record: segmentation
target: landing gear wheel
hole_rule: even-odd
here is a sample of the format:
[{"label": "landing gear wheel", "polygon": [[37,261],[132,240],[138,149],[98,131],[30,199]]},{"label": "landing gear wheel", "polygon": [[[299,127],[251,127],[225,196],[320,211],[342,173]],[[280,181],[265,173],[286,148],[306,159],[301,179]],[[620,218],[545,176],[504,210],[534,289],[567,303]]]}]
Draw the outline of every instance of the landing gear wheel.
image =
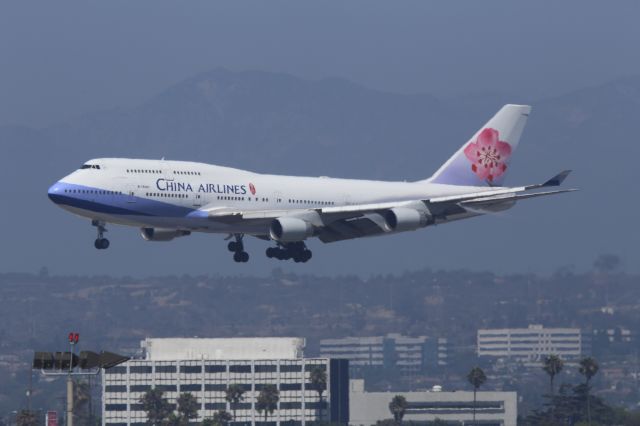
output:
[{"label": "landing gear wheel", "polygon": [[296,254],[293,259],[294,259],[294,262],[299,263],[306,263],[312,256],[312,254],[310,250],[304,250],[304,251],[296,253]]},{"label": "landing gear wheel", "polygon": [[275,258],[279,260],[292,260],[297,263],[304,263],[310,260],[312,256],[312,252],[305,246],[303,242],[299,242],[297,243],[292,243],[286,244],[280,243],[275,247],[270,247],[266,249],[265,253],[268,258]]},{"label": "landing gear wheel", "polygon": [[249,254],[246,252],[236,252],[233,257],[234,261],[240,263],[244,263],[248,262],[249,258]]},{"label": "landing gear wheel", "polygon": [[108,248],[110,244],[109,240],[105,238],[99,238],[95,240],[94,245],[95,248],[100,250]]},{"label": "landing gear wheel", "polygon": [[93,244],[96,249],[105,249],[109,247],[109,241],[103,237],[104,233],[108,231],[105,226],[105,223],[97,220],[92,220],[91,225],[97,228],[97,237]]},{"label": "landing gear wheel", "polygon": [[235,241],[230,241],[227,246],[228,250],[234,253],[233,256],[234,261],[240,263],[244,263],[248,262],[249,258],[249,254],[244,251],[244,246],[242,240],[243,238],[243,234],[234,234],[235,238]]}]

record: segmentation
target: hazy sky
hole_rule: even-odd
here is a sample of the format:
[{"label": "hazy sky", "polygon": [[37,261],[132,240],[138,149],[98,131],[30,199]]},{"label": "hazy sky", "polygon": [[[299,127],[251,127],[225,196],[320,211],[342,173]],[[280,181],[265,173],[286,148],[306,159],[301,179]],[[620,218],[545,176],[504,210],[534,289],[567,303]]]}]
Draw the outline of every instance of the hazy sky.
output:
[{"label": "hazy sky", "polygon": [[344,77],[375,88],[409,93],[428,92],[446,96],[471,92],[500,91],[530,98],[545,96],[627,75],[640,73],[640,57],[638,53],[640,1],[539,1],[529,2],[501,1],[368,1],[333,2],[283,1],[183,2],[154,0],[97,2],[57,1],[3,2],[0,8],[0,124],[21,123],[39,126],[94,109],[134,105],[180,80],[215,67],[280,71],[304,77]]},{"label": "hazy sky", "polygon": [[[491,92],[508,94],[511,102],[533,101],[630,75],[640,76],[640,1],[423,1],[228,1],[54,1],[0,2],[0,124],[48,125],[92,110],[138,105],[172,85],[197,74],[218,67],[286,72],[304,78],[342,77],[381,90],[406,93],[430,93],[445,97]],[[479,256],[473,246],[457,251],[441,250],[441,240],[458,244],[448,227],[389,238],[355,265],[350,259],[337,266],[336,259],[349,259],[366,243],[346,242],[335,245],[314,245],[313,271],[338,273],[399,271],[422,265],[457,267],[461,265],[499,270],[528,263],[530,271],[589,261],[584,253],[617,252],[636,260],[635,244],[628,230],[635,224],[634,209],[619,209],[613,219],[616,232],[599,239],[589,227],[603,218],[601,214],[586,226],[582,208],[596,213],[602,207],[589,200],[589,190],[606,187],[613,204],[632,190],[633,176],[621,183],[619,173],[603,173],[606,167],[580,174],[579,167],[589,168],[600,151],[575,150],[576,158],[557,158],[529,143],[529,162],[541,162],[540,175],[525,178],[538,180],[554,161],[576,170],[570,184],[585,189],[582,204],[570,205],[572,197],[527,206],[529,213],[479,219],[495,230],[505,247],[519,247],[513,253],[516,263],[492,255]],[[44,170],[29,177],[44,176],[33,199],[48,205],[46,226],[57,230],[46,234],[47,242],[32,249],[40,224],[30,221],[28,237],[20,240],[23,256],[12,267],[47,264],[56,272],[108,271],[114,273],[155,271],[161,258],[165,269],[183,272],[215,271],[244,272],[243,266],[232,263],[221,239],[201,234],[166,245],[147,244],[135,230],[114,226],[109,235],[115,246],[107,253],[96,252],[90,245],[95,231],[79,219],[57,209],[45,199],[45,189],[62,174]],[[542,231],[536,240],[522,244],[533,214],[537,221],[568,221],[579,240],[547,241]],[[261,255],[264,242],[248,242],[258,272],[278,266]],[[72,231],[74,256],[51,252],[65,236]],[[459,235],[489,235],[475,230],[478,222],[455,224]],[[404,244],[421,250],[389,256],[386,249]],[[585,181],[601,172],[608,185],[588,188]],[[3,199],[11,196],[12,191],[24,191],[23,186],[5,185]],[[145,255],[132,262],[130,253],[143,246]],[[55,165],[71,169],[62,152]],[[616,105],[603,104],[607,112],[617,115]],[[618,140],[625,142],[628,136],[617,126]],[[592,123],[597,131],[608,123]],[[14,161],[5,148],[3,159]],[[598,225],[598,232],[607,233],[609,229]],[[587,236],[595,241],[576,242]],[[552,243],[555,251],[543,249]]]}]

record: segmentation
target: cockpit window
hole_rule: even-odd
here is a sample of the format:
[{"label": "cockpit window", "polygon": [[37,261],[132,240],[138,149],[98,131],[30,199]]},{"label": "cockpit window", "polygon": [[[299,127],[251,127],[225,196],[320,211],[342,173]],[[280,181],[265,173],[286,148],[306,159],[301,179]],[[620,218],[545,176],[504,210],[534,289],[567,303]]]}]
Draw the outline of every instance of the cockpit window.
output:
[{"label": "cockpit window", "polygon": [[85,164],[83,165],[82,165],[80,169],[100,169],[100,167],[99,165]]}]

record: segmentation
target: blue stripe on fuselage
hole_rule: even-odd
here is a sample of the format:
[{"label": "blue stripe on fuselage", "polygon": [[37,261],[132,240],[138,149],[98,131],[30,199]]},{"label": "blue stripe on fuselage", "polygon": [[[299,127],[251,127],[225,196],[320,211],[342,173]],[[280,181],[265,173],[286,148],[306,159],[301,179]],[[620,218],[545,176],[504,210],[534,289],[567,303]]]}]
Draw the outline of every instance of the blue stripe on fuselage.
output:
[{"label": "blue stripe on fuselage", "polygon": [[98,213],[118,215],[150,216],[161,217],[184,217],[196,209],[179,206],[164,202],[145,198],[132,196],[98,188],[72,184],[57,181],[48,191],[49,198],[55,203]]}]

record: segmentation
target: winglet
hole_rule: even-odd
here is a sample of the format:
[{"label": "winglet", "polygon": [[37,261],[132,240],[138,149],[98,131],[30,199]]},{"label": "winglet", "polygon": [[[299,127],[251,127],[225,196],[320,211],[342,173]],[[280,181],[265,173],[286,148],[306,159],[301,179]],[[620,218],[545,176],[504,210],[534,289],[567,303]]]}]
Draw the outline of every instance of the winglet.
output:
[{"label": "winglet", "polygon": [[542,184],[541,187],[558,186],[560,186],[567,177],[571,172],[571,170],[566,170],[559,173]]}]

